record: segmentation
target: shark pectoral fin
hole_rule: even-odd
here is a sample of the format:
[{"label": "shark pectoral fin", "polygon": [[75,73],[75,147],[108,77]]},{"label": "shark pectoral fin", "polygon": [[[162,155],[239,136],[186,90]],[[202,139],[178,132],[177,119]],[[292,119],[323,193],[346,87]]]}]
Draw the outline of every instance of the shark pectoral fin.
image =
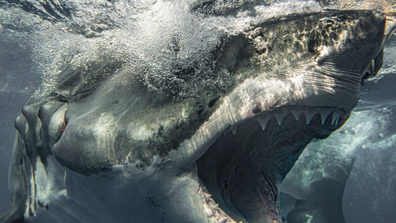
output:
[{"label": "shark pectoral fin", "polygon": [[287,223],[299,223],[303,222],[318,223],[335,223],[333,222],[341,223],[345,222],[345,221],[342,209],[342,199],[345,185],[336,180],[336,179],[324,177],[316,181],[311,184],[312,190],[309,195],[309,197],[303,200],[299,200],[295,203],[295,207],[287,214]]},{"label": "shark pectoral fin", "polygon": [[19,134],[16,140],[12,157],[9,174],[9,188],[12,195],[12,202],[8,209],[0,215],[0,223],[21,223],[25,222],[24,217],[23,218],[26,204],[27,194],[26,180],[24,170],[24,162],[21,160],[23,159],[22,148],[24,147],[24,143]]},{"label": "shark pectoral fin", "polygon": [[297,199],[286,193],[283,193],[283,199],[281,199],[281,209],[283,204],[285,209],[284,217],[287,221],[287,223],[299,223],[303,222],[312,223],[344,223],[345,221],[342,205],[345,187],[353,166],[355,159],[354,158],[339,165],[334,165],[327,167],[325,173],[329,174],[310,183],[309,188],[305,193],[307,193],[302,197]]}]

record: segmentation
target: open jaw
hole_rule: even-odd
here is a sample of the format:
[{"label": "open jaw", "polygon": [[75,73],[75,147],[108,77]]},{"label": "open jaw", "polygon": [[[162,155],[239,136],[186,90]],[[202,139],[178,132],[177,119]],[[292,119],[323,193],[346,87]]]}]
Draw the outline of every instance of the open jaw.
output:
[{"label": "open jaw", "polygon": [[212,210],[216,219],[221,222],[221,218],[225,222],[281,222],[278,190],[278,186],[307,144],[313,140],[326,138],[333,131],[341,126],[348,117],[347,113],[340,109],[327,107],[304,107],[288,106],[261,113],[237,126],[232,126],[212,144],[206,153],[197,161],[198,175],[203,187],[202,194],[207,204]]},{"label": "open jaw", "polygon": [[[298,84],[293,78],[289,79],[291,84],[285,84],[290,91],[278,87],[273,98],[278,100],[266,105],[268,97],[263,97],[257,102],[251,102],[247,114],[240,111],[244,109],[235,109],[235,113],[239,113],[236,118],[228,114],[226,109],[218,116],[228,117],[230,124],[208,145],[206,152],[197,161],[197,171],[202,190],[199,191],[207,205],[212,211],[213,217],[219,222],[261,222],[282,223],[279,193],[278,187],[307,145],[313,140],[326,138],[334,131],[342,126],[348,118],[359,97],[360,85],[367,77],[377,73],[382,63],[378,63],[379,68],[372,71],[373,62],[366,70],[357,71],[355,74],[348,72],[343,73],[343,69],[331,69],[329,76],[333,76],[331,81],[327,81],[326,77],[329,73],[322,69],[319,58],[310,75],[309,66],[305,67],[300,80],[305,83],[302,91],[298,92]],[[381,52],[365,59],[376,63],[383,58]],[[394,30],[394,25],[385,28],[385,38]],[[256,81],[251,85],[240,92],[248,91],[258,85]],[[322,80],[310,81],[315,79],[315,74],[322,74]],[[324,88],[313,90],[306,86],[320,86]],[[323,67],[327,66],[332,67],[332,63],[325,64]],[[262,87],[264,92],[271,87]],[[234,103],[229,103],[231,112]],[[320,95],[319,100],[312,95]],[[254,103],[262,104],[255,108]],[[342,64],[345,58],[337,62]],[[273,95],[268,91],[264,95]],[[257,91],[250,95],[257,95]]]}]

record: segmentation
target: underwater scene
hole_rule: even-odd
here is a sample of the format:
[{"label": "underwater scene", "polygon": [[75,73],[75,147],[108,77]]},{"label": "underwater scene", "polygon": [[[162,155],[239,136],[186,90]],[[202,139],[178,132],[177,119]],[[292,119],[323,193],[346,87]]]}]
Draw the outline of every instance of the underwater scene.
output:
[{"label": "underwater scene", "polygon": [[394,222],[396,213],[396,0],[144,0],[4,0],[0,5],[0,223],[17,222],[61,223],[76,222],[169,222],[355,223]]}]

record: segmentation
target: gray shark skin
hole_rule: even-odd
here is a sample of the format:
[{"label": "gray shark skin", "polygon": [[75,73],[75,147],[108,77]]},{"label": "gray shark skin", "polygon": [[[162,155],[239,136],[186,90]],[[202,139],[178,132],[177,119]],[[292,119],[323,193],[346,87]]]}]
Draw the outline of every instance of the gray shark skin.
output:
[{"label": "gray shark skin", "polygon": [[[13,202],[9,209],[0,216],[0,222],[85,222],[241,222],[281,222],[278,187],[306,146],[313,140],[326,138],[344,123],[359,99],[360,87],[365,78],[376,73],[380,67],[372,62],[379,61],[384,43],[393,29],[385,15],[371,11],[328,11],[320,13],[296,14],[272,19],[249,26],[239,33],[224,34],[218,44],[210,51],[202,53],[199,58],[185,58],[181,61],[174,57],[170,69],[174,75],[156,79],[148,75],[154,70],[149,64],[135,73],[125,67],[125,61],[107,57],[75,67],[65,64],[57,85],[50,94],[30,99],[15,123],[18,132],[10,169],[9,182]],[[181,49],[177,36],[169,45],[169,50],[176,55]],[[220,16],[206,12],[207,8],[197,5],[191,9],[192,13]]]}]

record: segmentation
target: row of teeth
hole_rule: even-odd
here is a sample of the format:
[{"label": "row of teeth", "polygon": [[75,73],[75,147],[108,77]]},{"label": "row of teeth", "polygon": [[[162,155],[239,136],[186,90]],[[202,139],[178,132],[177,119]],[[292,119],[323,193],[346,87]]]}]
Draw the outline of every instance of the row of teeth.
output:
[{"label": "row of teeth", "polygon": [[[268,122],[271,117],[275,117],[276,120],[279,126],[281,125],[284,119],[287,114],[292,114],[297,121],[300,119],[300,114],[303,113],[305,114],[306,122],[307,125],[309,125],[313,118],[316,114],[320,114],[322,126],[325,123],[329,115],[333,112],[331,124],[337,126],[342,113],[341,111],[329,109],[322,109],[318,110],[310,110],[300,111],[296,110],[286,111],[284,112],[271,115],[260,115],[255,118],[259,123],[261,125],[263,132],[266,128]],[[236,125],[231,128],[232,133],[235,135],[236,133],[237,125]]]},{"label": "row of teeth", "polygon": [[215,202],[210,194],[204,191],[202,187],[200,187],[198,192],[207,205],[207,207],[206,211],[209,219],[214,219],[216,222],[221,223],[237,223],[230,217],[220,208],[218,203]]}]

